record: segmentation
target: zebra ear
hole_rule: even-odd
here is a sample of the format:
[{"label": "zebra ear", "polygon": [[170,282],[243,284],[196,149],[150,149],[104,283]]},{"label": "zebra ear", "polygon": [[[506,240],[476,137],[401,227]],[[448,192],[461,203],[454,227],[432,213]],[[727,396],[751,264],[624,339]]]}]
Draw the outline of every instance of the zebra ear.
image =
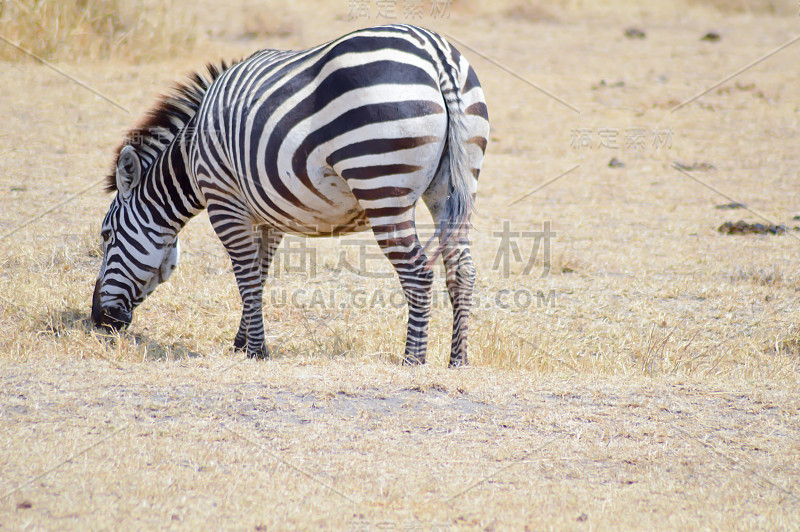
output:
[{"label": "zebra ear", "polygon": [[129,197],[131,190],[138,184],[141,179],[141,163],[135,149],[131,146],[125,146],[120,152],[117,162],[116,173],[116,180],[117,188],[124,198]]}]

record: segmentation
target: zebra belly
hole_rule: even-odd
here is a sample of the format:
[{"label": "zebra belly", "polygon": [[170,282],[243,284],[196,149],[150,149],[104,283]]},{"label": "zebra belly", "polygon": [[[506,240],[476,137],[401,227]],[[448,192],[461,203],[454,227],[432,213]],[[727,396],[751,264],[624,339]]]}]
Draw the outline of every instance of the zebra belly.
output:
[{"label": "zebra belly", "polygon": [[[258,221],[287,233],[306,236],[330,236],[368,230],[370,226],[364,210],[343,179],[330,169],[318,169],[323,178],[316,182],[316,189],[325,194],[326,201],[323,207],[306,202],[293,203],[283,199],[270,180],[259,187],[261,194],[255,197],[246,194],[251,211]],[[263,197],[274,198],[272,206],[266,204]],[[304,196],[295,192],[295,197],[299,199]],[[299,182],[295,176],[290,182]]]}]

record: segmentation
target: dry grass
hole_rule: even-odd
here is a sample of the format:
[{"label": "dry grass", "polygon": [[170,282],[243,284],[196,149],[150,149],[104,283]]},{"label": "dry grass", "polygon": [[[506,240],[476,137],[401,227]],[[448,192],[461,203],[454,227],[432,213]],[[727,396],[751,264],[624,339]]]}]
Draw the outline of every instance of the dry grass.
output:
[{"label": "dry grass", "polygon": [[464,16],[481,16],[493,18],[498,15],[522,22],[548,22],[557,21],[564,17],[595,15],[607,16],[611,14],[630,18],[643,16],[645,20],[663,17],[679,17],[696,12],[707,17],[721,14],[728,15],[750,14],[776,16],[796,16],[798,12],[797,3],[793,0],[683,0],[672,2],[634,2],[630,0],[499,0],[492,2],[482,2],[478,0],[457,0],[451,3],[451,12]]},{"label": "dry grass", "polygon": [[[450,313],[439,278],[427,368],[397,367],[405,328],[405,309],[396,307],[397,280],[336,271],[340,252],[357,264],[358,247],[327,239],[309,241],[316,254],[316,274],[284,268],[271,283],[265,313],[273,361],[248,362],[230,348],[241,310],[230,264],[203,214],[182,233],[184,256],[176,275],[137,310],[130,332],[106,339],[87,326],[91,290],[98,267],[98,227],[110,199],[97,187],[0,242],[0,498],[0,525],[9,528],[225,528],[330,527],[600,529],[796,529],[800,519],[800,379],[797,235],[720,235],[715,228],[727,220],[761,221],[750,212],[715,209],[727,200],[672,168],[672,161],[699,164],[690,174],[776,222],[791,225],[800,205],[797,187],[797,95],[790,69],[800,61],[800,47],[790,47],[674,114],[670,108],[795,36],[796,20],[740,12],[731,17],[697,4],[608,2],[586,6],[578,2],[551,3],[544,18],[520,2],[499,2],[493,15],[470,3],[454,6],[451,19],[414,21],[450,32],[581,110],[579,115],[468,52],[486,90],[493,128],[480,186],[473,249],[479,274],[471,336],[472,369],[445,371],[450,339]],[[0,236],[105,174],[114,147],[135,118],[180,74],[219,56],[240,57],[258,47],[303,48],[381,19],[347,21],[346,1],[265,5],[277,14],[262,33],[256,1],[229,9],[203,2],[177,17],[198,13],[197,31],[210,33],[203,47],[153,63],[88,62],[70,67],[80,78],[134,110],[128,115],[36,64],[0,63],[4,94],[0,102]],[[539,231],[548,220],[554,232],[548,269],[540,253],[525,272],[534,241],[518,240],[523,259],[494,268],[505,221],[512,231]],[[623,146],[630,130],[671,131],[670,142],[635,148]],[[580,168],[512,206],[511,202],[577,164]],[[632,24],[647,30],[646,39],[627,40],[622,33]],[[618,132],[619,148],[601,145],[600,132]],[[577,130],[587,130],[591,146],[574,145]],[[698,40],[712,28],[723,36],[716,44]],[[370,261],[373,270],[392,274],[384,261]],[[613,156],[625,166],[609,168]]]},{"label": "dry grass", "polygon": [[[191,16],[186,11],[173,9],[173,1],[164,2],[145,0],[128,1],[118,0],[9,0],[0,3],[0,24],[2,36],[46,59],[61,60],[83,57],[94,59],[112,57],[146,61],[165,55],[182,53],[191,48],[197,38]],[[27,55],[5,44],[0,49],[0,59],[7,60],[29,59]]]},{"label": "dry grass", "polygon": [[710,7],[723,13],[754,13],[776,15],[797,15],[799,6],[793,0],[688,0],[689,5],[694,5]]}]

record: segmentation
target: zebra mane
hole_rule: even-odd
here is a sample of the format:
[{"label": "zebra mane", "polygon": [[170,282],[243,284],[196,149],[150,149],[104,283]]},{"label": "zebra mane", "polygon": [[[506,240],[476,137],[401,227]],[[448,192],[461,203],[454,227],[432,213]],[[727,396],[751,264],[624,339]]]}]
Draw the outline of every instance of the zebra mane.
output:
[{"label": "zebra mane", "polygon": [[162,95],[152,109],[148,112],[140,123],[128,132],[115,152],[113,165],[106,179],[105,192],[113,192],[117,191],[116,178],[116,167],[120,151],[127,146],[134,146],[141,160],[143,174],[183,128],[195,115],[210,85],[224,72],[239,61],[227,63],[223,60],[218,64],[208,63],[204,71],[196,71],[188,75],[188,79],[175,84],[169,93]]}]

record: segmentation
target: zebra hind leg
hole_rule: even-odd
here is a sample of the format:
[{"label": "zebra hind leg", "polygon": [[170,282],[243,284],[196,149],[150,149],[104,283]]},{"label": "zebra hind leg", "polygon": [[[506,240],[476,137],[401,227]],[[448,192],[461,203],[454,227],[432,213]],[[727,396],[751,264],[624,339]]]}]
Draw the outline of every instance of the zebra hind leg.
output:
[{"label": "zebra hind leg", "polygon": [[[467,349],[468,323],[472,300],[476,272],[471,255],[468,234],[468,226],[454,229],[446,241],[440,242],[446,273],[446,284],[453,309],[453,321],[452,340],[449,367],[456,367],[468,365]],[[438,225],[446,222],[441,220],[443,203],[430,195],[426,194],[423,198],[432,214]]]},{"label": "zebra hind leg", "polygon": [[[428,329],[431,310],[431,293],[434,273],[427,266],[427,261],[417,235],[416,228],[408,210],[404,210],[405,215],[402,220],[387,224],[373,225],[373,232],[382,251],[396,269],[408,306],[408,317],[406,345],[402,364],[409,365],[424,364],[426,359]],[[372,218],[370,209],[365,209],[367,216],[374,219],[379,217],[377,211]],[[385,215],[385,210],[380,214]]]},{"label": "zebra hind leg", "polygon": [[[262,226],[260,233],[260,243],[261,279],[262,292],[267,279],[270,266],[283,237],[283,233],[271,228],[267,226]],[[246,351],[247,343],[247,335],[248,325],[245,313],[243,313],[240,322],[238,330],[234,340],[234,351],[239,352]]]},{"label": "zebra hind leg", "polygon": [[[449,367],[456,367],[468,365],[467,348],[468,323],[472,302],[472,297],[476,273],[470,251],[467,237],[452,244],[449,242],[444,244],[443,256],[446,270],[446,283],[453,310],[453,325],[451,351]],[[466,233],[466,229],[462,232]]]}]

